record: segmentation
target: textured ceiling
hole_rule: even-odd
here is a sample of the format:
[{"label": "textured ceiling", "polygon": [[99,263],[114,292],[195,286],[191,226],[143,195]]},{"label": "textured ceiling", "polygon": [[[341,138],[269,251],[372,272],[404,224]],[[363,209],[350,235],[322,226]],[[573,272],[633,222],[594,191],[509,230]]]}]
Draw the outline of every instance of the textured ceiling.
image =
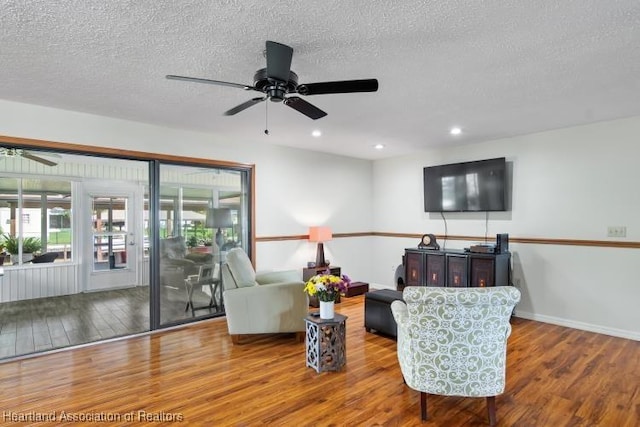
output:
[{"label": "textured ceiling", "polygon": [[[401,1],[337,0],[312,1],[208,0],[175,1],[93,0],[3,0],[0,9],[0,99],[23,102],[223,135],[229,139],[279,144],[370,159],[406,154],[419,149],[452,144],[464,144],[640,114],[640,0]],[[166,73],[251,84],[256,70],[265,66],[264,44],[269,39],[294,48],[292,67],[301,83],[378,77],[381,89],[375,93],[320,95],[304,98],[329,114],[316,122],[279,103],[261,103],[229,118],[221,113],[257,95],[235,88],[167,80]],[[447,132],[455,124],[464,130],[456,138]],[[267,104],[270,135],[264,135]],[[309,135],[316,128],[324,133],[320,139]],[[378,142],[387,146],[379,152],[371,147]]]}]

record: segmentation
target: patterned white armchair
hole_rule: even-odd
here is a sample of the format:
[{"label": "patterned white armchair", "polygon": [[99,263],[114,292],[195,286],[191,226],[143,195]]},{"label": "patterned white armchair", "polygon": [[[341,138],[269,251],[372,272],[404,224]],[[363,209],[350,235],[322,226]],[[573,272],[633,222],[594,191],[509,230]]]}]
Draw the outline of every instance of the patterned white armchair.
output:
[{"label": "patterned white armchair", "polygon": [[509,286],[501,287],[471,288],[406,287],[403,292],[403,301],[393,301],[391,308],[398,326],[397,349],[399,363],[406,385],[421,393],[421,420],[427,420],[427,394],[472,397],[486,397],[490,425],[496,425],[495,396],[504,393],[507,339],[511,332],[510,317],[515,306],[520,300],[520,290]]},{"label": "patterned white armchair", "polygon": [[308,298],[304,290],[305,285],[301,278],[301,272],[294,270],[256,273],[247,254],[240,248],[234,248],[227,253],[226,262],[222,268],[222,273],[224,292],[223,296],[226,314],[228,330],[234,344],[239,344],[241,336],[259,334],[288,333],[295,333],[298,341],[303,341],[305,334],[305,324],[304,319],[308,313]]}]

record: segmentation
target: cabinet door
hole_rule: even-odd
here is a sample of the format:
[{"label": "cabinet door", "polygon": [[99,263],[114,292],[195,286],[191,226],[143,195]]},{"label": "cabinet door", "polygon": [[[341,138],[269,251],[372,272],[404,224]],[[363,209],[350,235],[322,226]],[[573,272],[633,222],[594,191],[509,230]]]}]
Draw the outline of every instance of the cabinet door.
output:
[{"label": "cabinet door", "polygon": [[447,255],[447,280],[446,287],[467,287],[467,257],[463,256]]},{"label": "cabinet door", "polygon": [[420,253],[412,252],[406,252],[405,255],[406,265],[405,278],[407,286],[423,286],[423,272],[424,267],[423,263],[424,255]]},{"label": "cabinet door", "polygon": [[478,258],[472,256],[470,259],[470,275],[471,277],[470,286],[475,287],[480,287],[495,286],[495,281],[494,275],[495,267],[495,258]]},{"label": "cabinet door", "polygon": [[444,255],[428,254],[426,256],[426,285],[429,286],[443,287],[445,284],[445,259]]}]

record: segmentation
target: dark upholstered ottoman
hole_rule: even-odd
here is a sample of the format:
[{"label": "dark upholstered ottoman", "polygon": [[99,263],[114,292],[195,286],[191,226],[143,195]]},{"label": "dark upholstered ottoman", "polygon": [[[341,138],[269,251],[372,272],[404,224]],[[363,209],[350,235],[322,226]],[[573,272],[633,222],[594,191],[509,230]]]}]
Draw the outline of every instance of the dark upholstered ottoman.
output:
[{"label": "dark upholstered ottoman", "polygon": [[397,337],[397,325],[391,311],[391,303],[396,300],[402,300],[402,292],[393,290],[384,289],[365,293],[365,318],[364,322],[366,331],[370,333],[372,329],[380,333],[393,337]]}]

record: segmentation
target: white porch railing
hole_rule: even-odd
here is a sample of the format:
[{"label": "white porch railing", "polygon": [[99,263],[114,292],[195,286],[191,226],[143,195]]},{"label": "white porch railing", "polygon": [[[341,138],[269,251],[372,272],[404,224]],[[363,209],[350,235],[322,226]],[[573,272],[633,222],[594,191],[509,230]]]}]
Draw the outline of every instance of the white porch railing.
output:
[{"label": "white porch railing", "polygon": [[[80,265],[72,263],[48,263],[39,265],[32,265],[22,268],[4,268],[4,274],[0,276],[0,303],[46,297],[50,297],[73,294],[81,291],[79,270],[80,272]],[[142,285],[149,285],[149,259],[145,258],[140,262],[141,272],[139,279]]]},{"label": "white porch railing", "polygon": [[78,276],[76,264],[49,263],[39,266],[30,266],[27,268],[4,268],[4,275],[0,277],[0,302],[5,302],[73,294],[78,292]]}]

